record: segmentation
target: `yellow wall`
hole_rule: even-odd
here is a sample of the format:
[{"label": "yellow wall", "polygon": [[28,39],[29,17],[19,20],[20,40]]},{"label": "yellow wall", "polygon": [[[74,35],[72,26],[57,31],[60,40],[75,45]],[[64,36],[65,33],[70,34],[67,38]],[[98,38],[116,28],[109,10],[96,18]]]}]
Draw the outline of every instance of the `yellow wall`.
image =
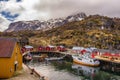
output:
[{"label": "yellow wall", "polygon": [[[12,76],[14,72],[14,67],[12,65],[12,60],[9,58],[0,58],[0,78],[7,78]],[[11,70],[11,71],[10,72],[10,70]]]},{"label": "yellow wall", "polygon": [[10,78],[14,73],[14,67],[15,61],[18,61],[18,65],[17,70],[23,69],[22,68],[22,55],[20,51],[20,48],[17,42],[16,45],[15,45],[13,53],[11,58],[0,58],[0,78]]}]

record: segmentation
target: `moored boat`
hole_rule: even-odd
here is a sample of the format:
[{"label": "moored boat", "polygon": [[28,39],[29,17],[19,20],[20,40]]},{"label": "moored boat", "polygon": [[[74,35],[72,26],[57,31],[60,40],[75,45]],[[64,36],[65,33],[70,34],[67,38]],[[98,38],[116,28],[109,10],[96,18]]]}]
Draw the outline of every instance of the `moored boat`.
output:
[{"label": "moored boat", "polygon": [[72,55],[73,59],[73,63],[74,62],[78,64],[81,64],[87,66],[93,66],[91,67],[99,66],[100,62],[99,61],[95,59],[90,56],[90,53],[86,53],[83,55],[74,55],[76,54]]}]

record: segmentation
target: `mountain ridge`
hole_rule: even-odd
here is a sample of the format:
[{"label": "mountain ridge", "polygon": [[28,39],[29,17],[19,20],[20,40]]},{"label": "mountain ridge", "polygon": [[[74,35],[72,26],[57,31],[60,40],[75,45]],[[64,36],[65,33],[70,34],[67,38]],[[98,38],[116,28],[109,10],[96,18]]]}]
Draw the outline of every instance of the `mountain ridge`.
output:
[{"label": "mountain ridge", "polygon": [[23,30],[43,30],[43,31],[51,29],[57,27],[61,26],[67,23],[75,21],[79,21],[85,18],[86,16],[86,14],[84,13],[76,13],[78,14],[71,15],[64,18],[51,19],[46,21],[32,20],[34,21],[21,21],[15,22],[10,24],[7,30],[4,31],[7,32],[18,31]]}]

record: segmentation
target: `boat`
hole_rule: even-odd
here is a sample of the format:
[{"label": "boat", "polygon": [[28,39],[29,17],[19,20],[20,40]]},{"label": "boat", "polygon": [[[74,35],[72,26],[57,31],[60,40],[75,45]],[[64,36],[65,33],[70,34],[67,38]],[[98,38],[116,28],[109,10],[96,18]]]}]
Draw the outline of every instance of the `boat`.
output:
[{"label": "boat", "polygon": [[86,66],[90,66],[94,67],[99,66],[100,63],[99,60],[92,58],[90,53],[84,53],[86,54],[81,55],[83,54],[76,54],[72,55],[73,61],[74,62],[78,64],[81,64]]},{"label": "boat", "polygon": [[23,56],[23,60],[28,61],[30,61],[34,58],[32,56],[29,52]]},{"label": "boat", "polygon": [[58,60],[62,60],[64,58],[62,57],[52,57],[48,58],[45,58],[45,60],[49,61]]},{"label": "boat", "polygon": [[64,59],[64,58],[66,55],[59,57],[46,57],[45,60],[48,61],[60,60]]}]

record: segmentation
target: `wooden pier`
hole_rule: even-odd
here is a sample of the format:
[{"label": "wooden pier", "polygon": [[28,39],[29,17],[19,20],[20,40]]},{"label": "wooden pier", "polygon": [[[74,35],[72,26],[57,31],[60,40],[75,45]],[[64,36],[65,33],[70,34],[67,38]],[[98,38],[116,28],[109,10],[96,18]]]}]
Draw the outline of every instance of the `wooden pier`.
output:
[{"label": "wooden pier", "polygon": [[120,73],[120,60],[113,59],[109,58],[105,58],[100,56],[96,56],[94,57],[100,61],[100,65],[102,69],[102,70],[115,72]]},{"label": "wooden pier", "polygon": [[120,60],[117,60],[108,58],[104,58],[100,56],[95,56],[96,59],[101,60],[107,62],[115,63],[120,64]]}]

